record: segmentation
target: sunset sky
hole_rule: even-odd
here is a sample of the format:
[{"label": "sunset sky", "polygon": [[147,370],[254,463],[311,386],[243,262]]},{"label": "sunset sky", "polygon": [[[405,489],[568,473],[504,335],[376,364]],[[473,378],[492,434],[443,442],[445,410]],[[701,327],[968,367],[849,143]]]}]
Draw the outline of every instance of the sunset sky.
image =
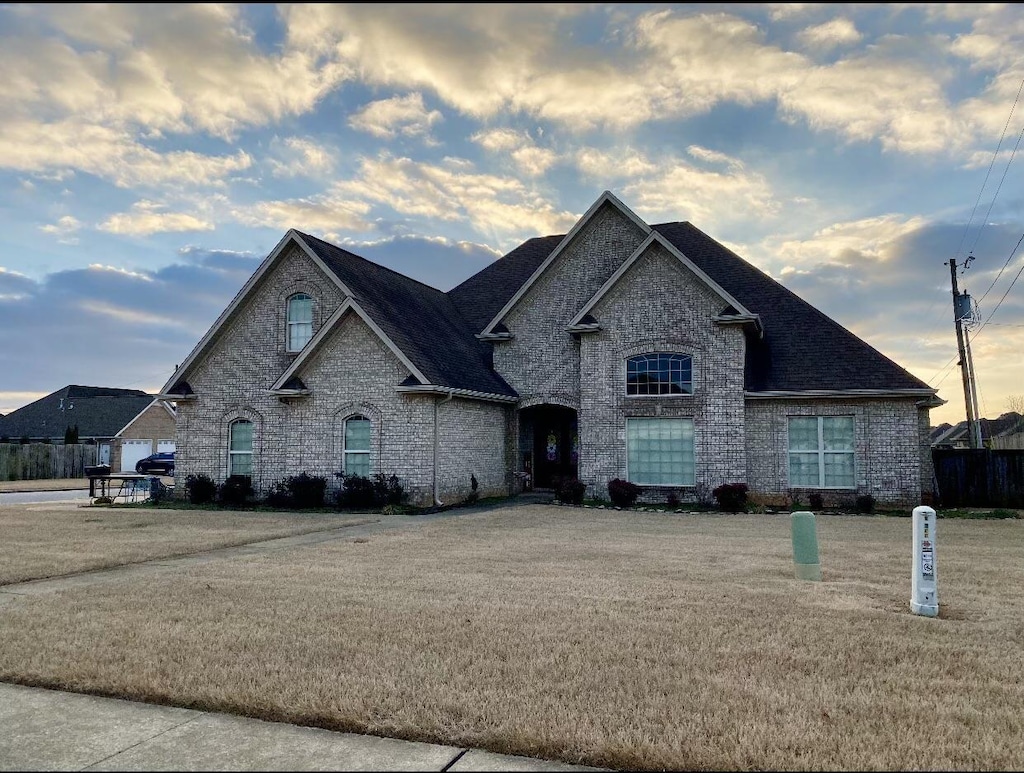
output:
[{"label": "sunset sky", "polygon": [[1024,147],[1024,6],[1017,4],[645,4],[1,5],[0,15],[0,414],[69,384],[158,390],[289,227],[303,230],[446,291],[529,237],[566,232],[606,189],[648,222],[691,221],[934,387],[947,404],[932,411],[933,424],[964,419],[947,261],[973,259],[957,279],[978,304],[971,330],[982,415],[994,419],[1024,390]]}]

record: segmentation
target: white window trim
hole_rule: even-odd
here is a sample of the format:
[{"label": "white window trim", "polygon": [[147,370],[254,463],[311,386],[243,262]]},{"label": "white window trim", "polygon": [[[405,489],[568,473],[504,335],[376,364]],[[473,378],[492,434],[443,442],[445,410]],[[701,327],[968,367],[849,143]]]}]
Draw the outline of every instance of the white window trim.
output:
[{"label": "white window trim", "polygon": [[[313,337],[313,323],[312,316],[313,300],[312,296],[308,293],[300,291],[292,294],[286,299],[286,303],[285,348],[287,352],[294,353],[301,352],[305,345],[298,348],[292,348],[292,328],[302,325],[309,325],[310,336],[307,339],[307,344]],[[301,297],[309,299],[311,312],[311,319],[307,322],[292,321],[291,316],[292,301]]]},{"label": "white window trim", "polygon": [[[366,469],[368,478],[372,473],[372,462],[371,451],[373,443],[373,424],[371,419],[367,416],[363,414],[354,414],[345,418],[342,424],[342,471],[344,475],[349,475],[348,468],[348,460],[350,455],[365,455],[367,459]],[[362,420],[370,423],[370,434],[368,440],[368,444],[366,450],[349,450],[347,446],[347,424],[353,420]]]},{"label": "white window trim", "polygon": [[[671,351],[660,351],[641,352],[627,356],[623,362],[623,374],[624,394],[627,399],[679,399],[692,398],[695,392],[694,369],[694,360],[693,355],[685,352]],[[673,394],[629,394],[629,364],[630,360],[651,355],[665,355],[685,357],[689,357],[691,374],[689,393]]]},{"label": "white window trim", "polygon": [[[255,424],[251,420],[243,418],[237,418],[229,421],[228,434],[228,477],[237,474],[233,472],[234,466],[234,461],[236,457],[245,456],[249,456],[249,467],[250,471],[247,477],[253,477],[253,449],[255,438]],[[250,447],[248,451],[236,451],[232,449],[232,431],[234,426],[243,422],[252,425],[253,431],[250,440]]]},{"label": "white window trim", "polygon": [[[791,488],[804,489],[814,489],[844,491],[853,491],[857,489],[856,419],[854,414],[812,415],[791,414],[787,416],[787,478]],[[854,448],[849,451],[826,451],[824,447],[823,418],[849,418],[853,420],[854,434]],[[807,450],[801,451],[795,451],[790,448],[789,431],[790,421],[794,418],[817,418],[818,447],[816,451]],[[851,455],[853,459],[853,484],[849,486],[826,486],[824,482],[825,476],[825,467],[824,463],[826,455]],[[818,457],[818,485],[794,484],[791,479],[791,454],[810,454],[817,453]]]},{"label": "white window trim", "polygon": [[[626,418],[625,434],[626,458],[626,480],[632,482],[639,487],[644,488],[691,488],[696,486],[697,459],[696,426],[692,416],[638,416]],[[693,446],[694,468],[694,482],[690,483],[638,483],[632,480],[629,468],[629,422],[636,420],[681,420],[690,422],[694,431]]]}]

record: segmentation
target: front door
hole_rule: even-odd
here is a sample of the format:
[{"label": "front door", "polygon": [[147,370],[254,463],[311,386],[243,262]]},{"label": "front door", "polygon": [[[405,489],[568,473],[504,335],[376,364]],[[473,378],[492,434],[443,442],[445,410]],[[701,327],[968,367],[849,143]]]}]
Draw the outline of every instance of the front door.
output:
[{"label": "front door", "polygon": [[572,409],[551,407],[545,410],[536,410],[534,422],[534,486],[538,488],[553,488],[560,478],[578,478],[578,429],[576,412]]}]

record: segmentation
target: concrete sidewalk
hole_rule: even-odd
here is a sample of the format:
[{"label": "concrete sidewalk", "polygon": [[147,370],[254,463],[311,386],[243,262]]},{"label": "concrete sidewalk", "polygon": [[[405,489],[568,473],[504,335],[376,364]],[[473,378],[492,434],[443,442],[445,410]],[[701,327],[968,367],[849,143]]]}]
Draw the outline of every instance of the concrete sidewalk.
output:
[{"label": "concrete sidewalk", "polygon": [[331,731],[187,709],[155,705],[0,683],[0,771],[516,771],[594,771],[600,769],[455,747]]},{"label": "concrete sidewalk", "polygon": [[89,489],[89,480],[85,478],[69,478],[63,479],[20,480],[12,481],[0,481],[0,493],[9,493],[80,490]]}]

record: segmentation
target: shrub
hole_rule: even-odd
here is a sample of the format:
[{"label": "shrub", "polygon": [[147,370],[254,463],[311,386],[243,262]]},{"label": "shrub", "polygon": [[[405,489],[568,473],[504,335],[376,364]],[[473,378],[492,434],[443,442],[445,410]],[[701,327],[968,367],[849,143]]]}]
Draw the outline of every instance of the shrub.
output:
[{"label": "shrub", "polygon": [[372,480],[374,495],[374,504],[378,507],[383,507],[389,505],[395,506],[403,504],[407,500],[407,495],[397,476],[393,474],[389,476],[379,473],[373,476]]},{"label": "shrub", "polygon": [[185,493],[187,501],[192,504],[207,504],[213,502],[217,494],[217,485],[209,476],[202,474],[191,474],[186,477],[185,484]]},{"label": "shrub", "polygon": [[747,484],[743,483],[727,483],[719,486],[714,489],[712,493],[721,509],[728,512],[735,513],[739,512],[746,505],[748,488]]},{"label": "shrub", "polygon": [[874,512],[876,501],[872,495],[868,494],[860,495],[856,498],[856,508],[859,513],[863,513],[870,514]]},{"label": "shrub", "polygon": [[217,496],[219,503],[231,506],[244,506],[254,493],[250,477],[241,475],[231,475],[218,487]]},{"label": "shrub", "polygon": [[292,506],[301,509],[313,509],[323,507],[327,483],[326,477],[316,476],[304,472],[300,474],[288,477],[285,482],[287,490],[292,500]]},{"label": "shrub", "polygon": [[818,492],[813,492],[809,494],[809,506],[811,510],[820,512],[824,506],[822,495]]},{"label": "shrub", "polygon": [[79,444],[79,430],[77,424],[75,425],[66,427],[64,437],[64,444],[66,445]]},{"label": "shrub", "polygon": [[567,477],[557,481],[555,495],[558,500],[564,503],[575,505],[582,505],[586,490],[586,484],[573,477]]},{"label": "shrub", "polygon": [[337,476],[342,479],[342,484],[336,495],[337,505],[342,509],[372,509],[375,504],[374,484],[368,477],[355,474],[338,473]]},{"label": "shrub", "polygon": [[475,502],[479,499],[478,486],[478,481],[475,477],[475,474],[471,474],[471,482],[470,480],[471,491],[467,496],[465,501],[468,505]]},{"label": "shrub", "polygon": [[616,478],[608,483],[608,490],[609,496],[614,506],[626,508],[634,506],[642,490],[637,485],[622,479]]},{"label": "shrub", "polygon": [[265,503],[269,506],[283,509],[293,507],[293,501],[287,485],[286,481],[277,481],[269,489],[265,498]]},{"label": "shrub", "polygon": [[671,490],[667,495],[666,500],[666,506],[670,508],[677,508],[681,505],[680,499],[677,493]]}]

